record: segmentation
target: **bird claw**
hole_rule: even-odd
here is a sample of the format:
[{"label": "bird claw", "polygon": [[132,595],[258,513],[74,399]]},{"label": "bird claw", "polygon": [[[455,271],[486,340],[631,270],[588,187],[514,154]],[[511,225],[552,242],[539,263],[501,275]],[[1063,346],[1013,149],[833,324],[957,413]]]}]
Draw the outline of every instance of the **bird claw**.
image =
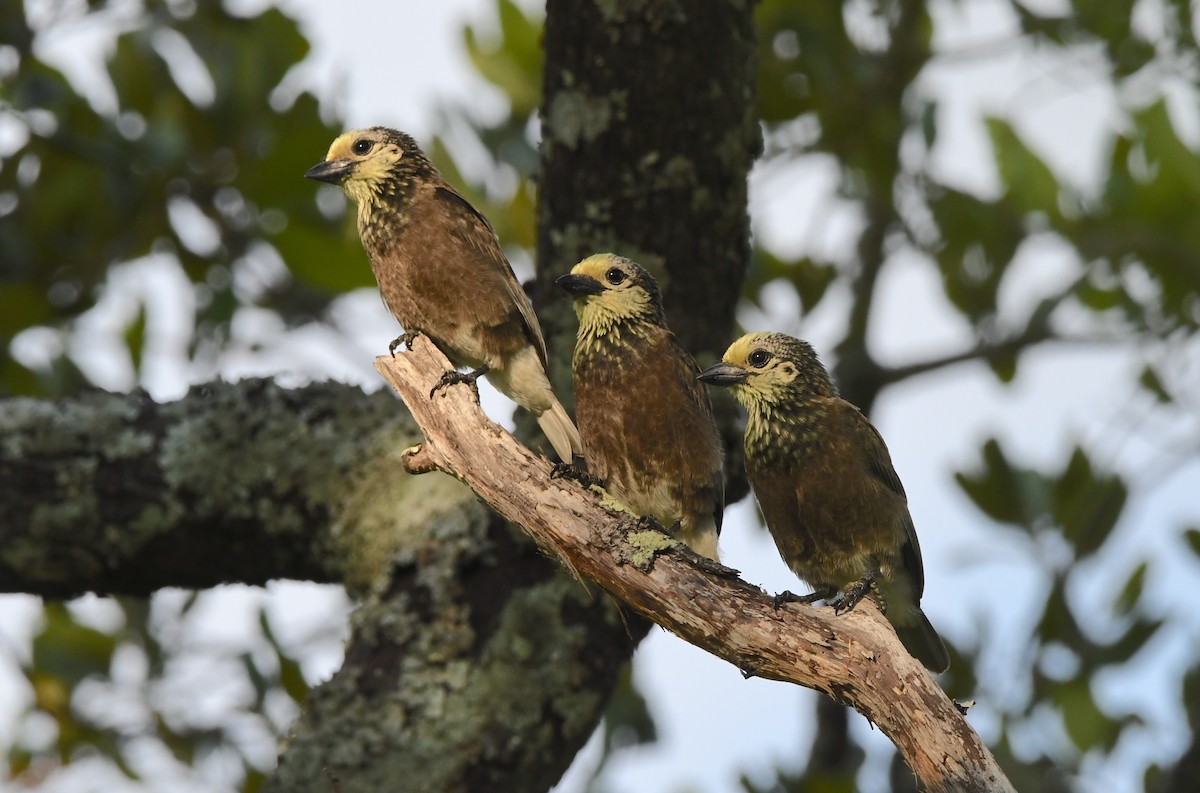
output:
[{"label": "bird claw", "polygon": [[389,353],[394,359],[396,350],[399,346],[404,345],[411,352],[415,339],[420,335],[418,331],[407,331],[390,342],[388,348]]},{"label": "bird claw", "polygon": [[787,603],[796,603],[811,604],[820,600],[826,600],[836,594],[836,590],[832,588],[826,587],[815,591],[806,595],[797,595],[788,590],[784,590],[773,597],[773,608],[777,611]]},{"label": "bird claw", "polygon": [[431,400],[438,391],[453,384],[466,384],[474,386],[478,378],[486,373],[490,368],[486,363],[484,365],[470,372],[464,373],[455,370],[451,370],[444,373],[439,380],[432,388],[429,395]]},{"label": "bird claw", "polygon": [[574,463],[558,462],[551,468],[550,479],[567,479],[577,482],[585,489],[594,486],[604,487],[604,483],[601,479],[590,474]]},{"label": "bird claw", "polygon": [[681,525],[678,520],[670,527],[665,527],[656,519],[652,516],[648,515],[643,515],[638,517],[637,523],[639,530],[652,530],[670,537],[674,538]]},{"label": "bird claw", "polygon": [[835,614],[839,615],[851,611],[865,596],[870,595],[879,607],[881,612],[886,615],[887,607],[886,601],[878,589],[876,582],[878,574],[872,572],[850,585],[834,605]]}]

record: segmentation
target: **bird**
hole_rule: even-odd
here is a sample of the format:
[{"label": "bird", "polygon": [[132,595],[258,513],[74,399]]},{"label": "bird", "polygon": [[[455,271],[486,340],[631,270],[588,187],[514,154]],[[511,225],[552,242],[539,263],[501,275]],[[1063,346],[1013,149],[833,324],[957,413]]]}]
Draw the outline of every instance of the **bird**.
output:
[{"label": "bird", "polygon": [[339,186],[357,206],[357,226],[384,303],[405,332],[388,346],[393,355],[401,343],[410,348],[418,334],[425,334],[456,367],[469,367],[470,373],[447,372],[434,389],[456,382],[471,382],[486,373],[490,383],[533,415],[560,459],[569,463],[583,450],[577,428],[552,389],[547,374],[547,354],[543,333],[531,304],[512,271],[490,222],[447,182],[409,134],[378,126],[348,131],[334,140],[325,159],[303,174],[308,178]]},{"label": "bird", "polygon": [[730,388],[749,414],[744,436],[746,471],[777,549],[792,571],[815,588],[812,594],[800,597],[784,591],[775,602],[832,600],[838,614],[851,609],[867,594],[876,600],[908,652],[934,673],[946,671],[950,660],[945,646],[919,605],[924,590],[924,573],[919,543],[904,490],[882,436],[857,407],[840,397],[834,382],[809,343],[782,333],[749,333],[731,343],[721,361],[700,374],[702,382]]},{"label": "bird", "polygon": [[631,260],[608,252],[587,257],[555,282],[573,297],[579,323],[572,368],[575,404],[588,472],[603,482],[606,490],[637,513],[651,517],[697,553],[716,561],[724,504],[723,452],[706,389],[697,379],[700,367],[667,326],[658,284],[642,266]]}]

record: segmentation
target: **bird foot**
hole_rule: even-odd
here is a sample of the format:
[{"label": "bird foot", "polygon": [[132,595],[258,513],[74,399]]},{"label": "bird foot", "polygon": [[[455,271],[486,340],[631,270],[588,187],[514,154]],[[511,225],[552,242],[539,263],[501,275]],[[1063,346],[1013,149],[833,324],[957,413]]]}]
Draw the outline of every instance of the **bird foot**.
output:
[{"label": "bird foot", "polygon": [[390,342],[388,348],[389,353],[394,359],[396,350],[400,345],[404,345],[410,352],[412,350],[414,341],[421,334],[417,331],[407,331]]},{"label": "bird foot", "polygon": [[881,613],[886,614],[887,608],[886,601],[878,589],[877,582],[878,572],[873,572],[866,575],[846,588],[842,595],[834,604],[835,614],[839,615],[851,611],[865,596],[870,595],[880,609]]},{"label": "bird foot", "polygon": [[836,595],[836,590],[831,587],[827,587],[816,590],[808,595],[797,595],[788,590],[785,590],[775,595],[773,599],[773,608],[778,611],[785,603],[799,603],[810,604],[820,600],[826,600]]},{"label": "bird foot", "polygon": [[578,483],[586,489],[593,486],[604,487],[604,483],[601,479],[590,474],[582,467],[574,462],[569,463],[563,462],[558,462],[551,468],[550,479],[568,479]]},{"label": "bird foot", "polygon": [[455,370],[451,370],[444,373],[439,380],[433,387],[430,392],[430,399],[433,398],[437,391],[454,384],[466,384],[474,386],[478,378],[488,372],[490,368],[486,363],[484,365],[470,372],[464,373]]},{"label": "bird foot", "polygon": [[680,527],[681,523],[677,521],[669,528],[662,525],[658,520],[651,516],[647,515],[638,516],[637,525],[640,530],[652,530],[668,536],[674,538]]}]

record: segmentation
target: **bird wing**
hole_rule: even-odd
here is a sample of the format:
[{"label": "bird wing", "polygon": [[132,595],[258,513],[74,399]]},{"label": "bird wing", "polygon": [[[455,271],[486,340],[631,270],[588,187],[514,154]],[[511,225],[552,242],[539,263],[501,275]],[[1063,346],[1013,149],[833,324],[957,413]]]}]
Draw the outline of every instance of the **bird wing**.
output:
[{"label": "bird wing", "polygon": [[865,454],[868,467],[872,474],[905,502],[904,517],[905,540],[901,547],[901,561],[904,569],[911,577],[914,591],[918,599],[923,594],[924,580],[923,566],[919,543],[911,515],[908,511],[906,494],[898,476],[883,438],[877,430],[855,405],[840,399],[843,415],[848,416],[859,442],[858,446]]},{"label": "bird wing", "polygon": [[500,279],[523,319],[525,334],[537,351],[543,367],[547,369],[547,354],[545,341],[530,300],[518,282],[500,246],[498,238],[490,222],[450,185],[444,183],[437,186],[434,194],[436,200],[453,208],[455,214],[477,221],[483,228],[484,234],[479,228],[470,229],[461,224],[451,224],[452,233],[471,249],[475,250]]},{"label": "bird wing", "polygon": [[698,414],[706,417],[713,430],[709,434],[712,447],[695,451],[702,459],[706,457],[710,459],[710,486],[713,492],[714,519],[717,535],[721,533],[725,502],[725,485],[723,452],[717,431],[708,389],[698,378],[702,370],[691,355],[678,340],[674,334],[668,331],[667,341],[671,359],[676,361],[681,371],[681,379],[686,385],[687,395]]}]

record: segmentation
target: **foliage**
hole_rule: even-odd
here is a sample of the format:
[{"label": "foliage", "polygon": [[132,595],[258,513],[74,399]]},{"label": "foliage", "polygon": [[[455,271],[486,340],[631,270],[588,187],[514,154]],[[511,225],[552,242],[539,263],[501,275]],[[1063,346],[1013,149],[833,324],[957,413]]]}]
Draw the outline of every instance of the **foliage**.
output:
[{"label": "foliage", "polygon": [[[104,757],[131,781],[190,776],[208,766],[207,776],[227,779],[245,793],[256,791],[274,766],[276,740],[296,713],[309,689],[296,658],[276,640],[264,609],[257,614],[262,638],[240,650],[197,639],[195,607],[203,598],[193,595],[148,601],[122,598],[107,601],[103,629],[94,626],[96,608],[47,604],[25,671],[34,699],[18,726],[18,738],[8,750],[8,775],[20,785],[34,787],[53,776],[58,769]],[[224,706],[196,708],[194,696],[199,689]],[[50,740],[44,739],[47,718],[53,726]]]},{"label": "foliage", "polygon": [[[1084,342],[1125,345],[1141,362],[1136,375],[1145,411],[1168,421],[1196,412],[1194,369],[1180,362],[1195,347],[1200,311],[1200,159],[1173,121],[1168,85],[1194,83],[1198,49],[1190,4],[1162,0],[1153,30],[1137,19],[1134,2],[1073,2],[1059,15],[1044,14],[1014,0],[992,4],[1014,23],[1003,49],[1065,58],[1100,52],[1095,78],[1111,88],[1123,115],[1092,191],[1068,183],[1004,113],[978,118],[991,149],[995,191],[953,185],[933,165],[944,117],[927,75],[952,58],[986,58],[989,51],[941,53],[934,4],[872,0],[838,4],[764,0],[758,6],[760,105],[767,145],[762,168],[769,172],[803,163],[835,163],[837,200],[859,220],[856,243],[837,255],[807,250],[794,255],[758,246],[744,297],[757,304],[770,284],[793,287],[806,314],[829,306],[833,295],[851,295],[836,373],[850,397],[867,407],[887,386],[964,361],[983,361],[1001,382],[1020,382],[1020,361],[1045,345]],[[0,11],[0,120],[16,129],[17,146],[0,153],[0,392],[57,394],[80,387],[84,378],[65,354],[53,368],[33,373],[11,359],[8,343],[35,325],[65,334],[94,302],[113,265],[155,252],[172,255],[197,290],[192,347],[220,342],[237,310],[249,305],[270,308],[290,323],[317,316],[337,293],[370,283],[366,268],[331,268],[352,233],[338,206],[323,211],[295,179],[335,134],[308,93],[288,97],[286,73],[308,50],[293,21],[277,9],[244,19],[215,4],[150,2],[122,23],[105,67],[116,105],[100,109],[38,55],[37,38],[107,11],[108,3],[91,2],[57,19]],[[1086,764],[1112,755],[1144,726],[1140,714],[1112,711],[1096,693],[1102,682],[1134,675],[1138,659],[1178,619],[1145,595],[1159,561],[1141,546],[1106,586],[1107,606],[1088,610],[1074,594],[1114,544],[1133,504],[1155,485],[1085,443],[1066,450],[1057,463],[1031,463],[994,438],[955,479],[963,495],[1006,536],[1017,537],[1043,574],[1039,613],[1017,652],[1029,661],[1019,697],[1004,697],[983,675],[989,640],[956,651],[946,690],[996,715],[995,750],[1020,790],[1064,790]],[[485,211],[513,252],[534,248],[536,148],[531,134],[541,97],[540,19],[509,0],[497,0],[498,32],[464,31],[464,45],[473,65],[510,103],[505,118],[482,124],[467,108],[446,107],[431,151],[449,178]],[[126,753],[133,738],[77,705],[84,684],[110,683],[114,654],[132,646],[149,658],[149,680],[172,662],[143,606],[122,601],[123,627],[112,633],[89,628],[65,608],[50,608],[26,670],[35,698],[33,710],[54,719],[55,746],[12,746],[9,761],[14,777],[75,759],[86,744],[134,777],[140,772]],[[866,337],[880,278],[903,253],[936,269],[947,304],[971,331],[976,345],[960,354],[890,369],[874,359]],[[1016,279],[1029,241],[1049,238],[1071,253],[1073,277],[1016,311],[1004,310],[1002,296]],[[178,722],[155,710],[135,731],[161,742],[184,765],[221,748],[239,752],[228,729]],[[1200,669],[1194,659],[1177,684],[1194,737],[1181,761],[1147,769],[1147,790],[1185,789],[1200,760]],[[241,712],[258,714],[273,692],[301,697],[305,682],[262,622],[270,663],[243,661],[255,694]],[[655,739],[655,727],[635,687],[623,686],[604,724],[606,756]],[[859,750],[846,767],[782,773],[772,790],[852,790],[865,755]],[[236,289],[238,270],[276,254],[287,265],[257,293]],[[447,142],[466,129],[495,159],[482,167],[460,167]],[[1160,456],[1165,470],[1195,456],[1200,439],[1184,436]],[[1049,722],[1064,739],[1030,748],[1021,736]],[[1178,528],[1180,554],[1196,564],[1200,530]],[[126,329],[132,355],[145,343],[144,311]],[[243,756],[243,789],[252,790],[264,768]],[[197,82],[193,53],[207,78]]]},{"label": "foliage", "polygon": [[[0,41],[7,42],[0,81],[0,116],[17,144],[3,154],[0,176],[0,393],[62,393],[82,386],[80,375],[66,356],[40,379],[9,356],[9,343],[20,331],[39,325],[62,331],[96,302],[111,266],[154,253],[170,255],[195,286],[192,346],[223,338],[238,307],[248,303],[269,307],[291,322],[317,314],[337,292],[371,283],[365,269],[328,267],[345,252],[344,224],[320,211],[310,192],[295,189],[295,180],[339,130],[321,120],[313,95],[287,96],[281,85],[289,69],[306,55],[309,45],[292,20],[276,8],[248,18],[233,16],[219,4],[191,4],[159,1],[128,15],[128,3],[43,4],[41,14],[10,7],[0,14]],[[39,41],[94,26],[109,25],[116,33],[102,71],[114,96],[108,101],[83,96],[62,72],[39,57]],[[290,269],[268,278],[257,296],[235,288],[241,271],[282,257]],[[139,355],[140,332],[131,326],[132,354]]]}]

